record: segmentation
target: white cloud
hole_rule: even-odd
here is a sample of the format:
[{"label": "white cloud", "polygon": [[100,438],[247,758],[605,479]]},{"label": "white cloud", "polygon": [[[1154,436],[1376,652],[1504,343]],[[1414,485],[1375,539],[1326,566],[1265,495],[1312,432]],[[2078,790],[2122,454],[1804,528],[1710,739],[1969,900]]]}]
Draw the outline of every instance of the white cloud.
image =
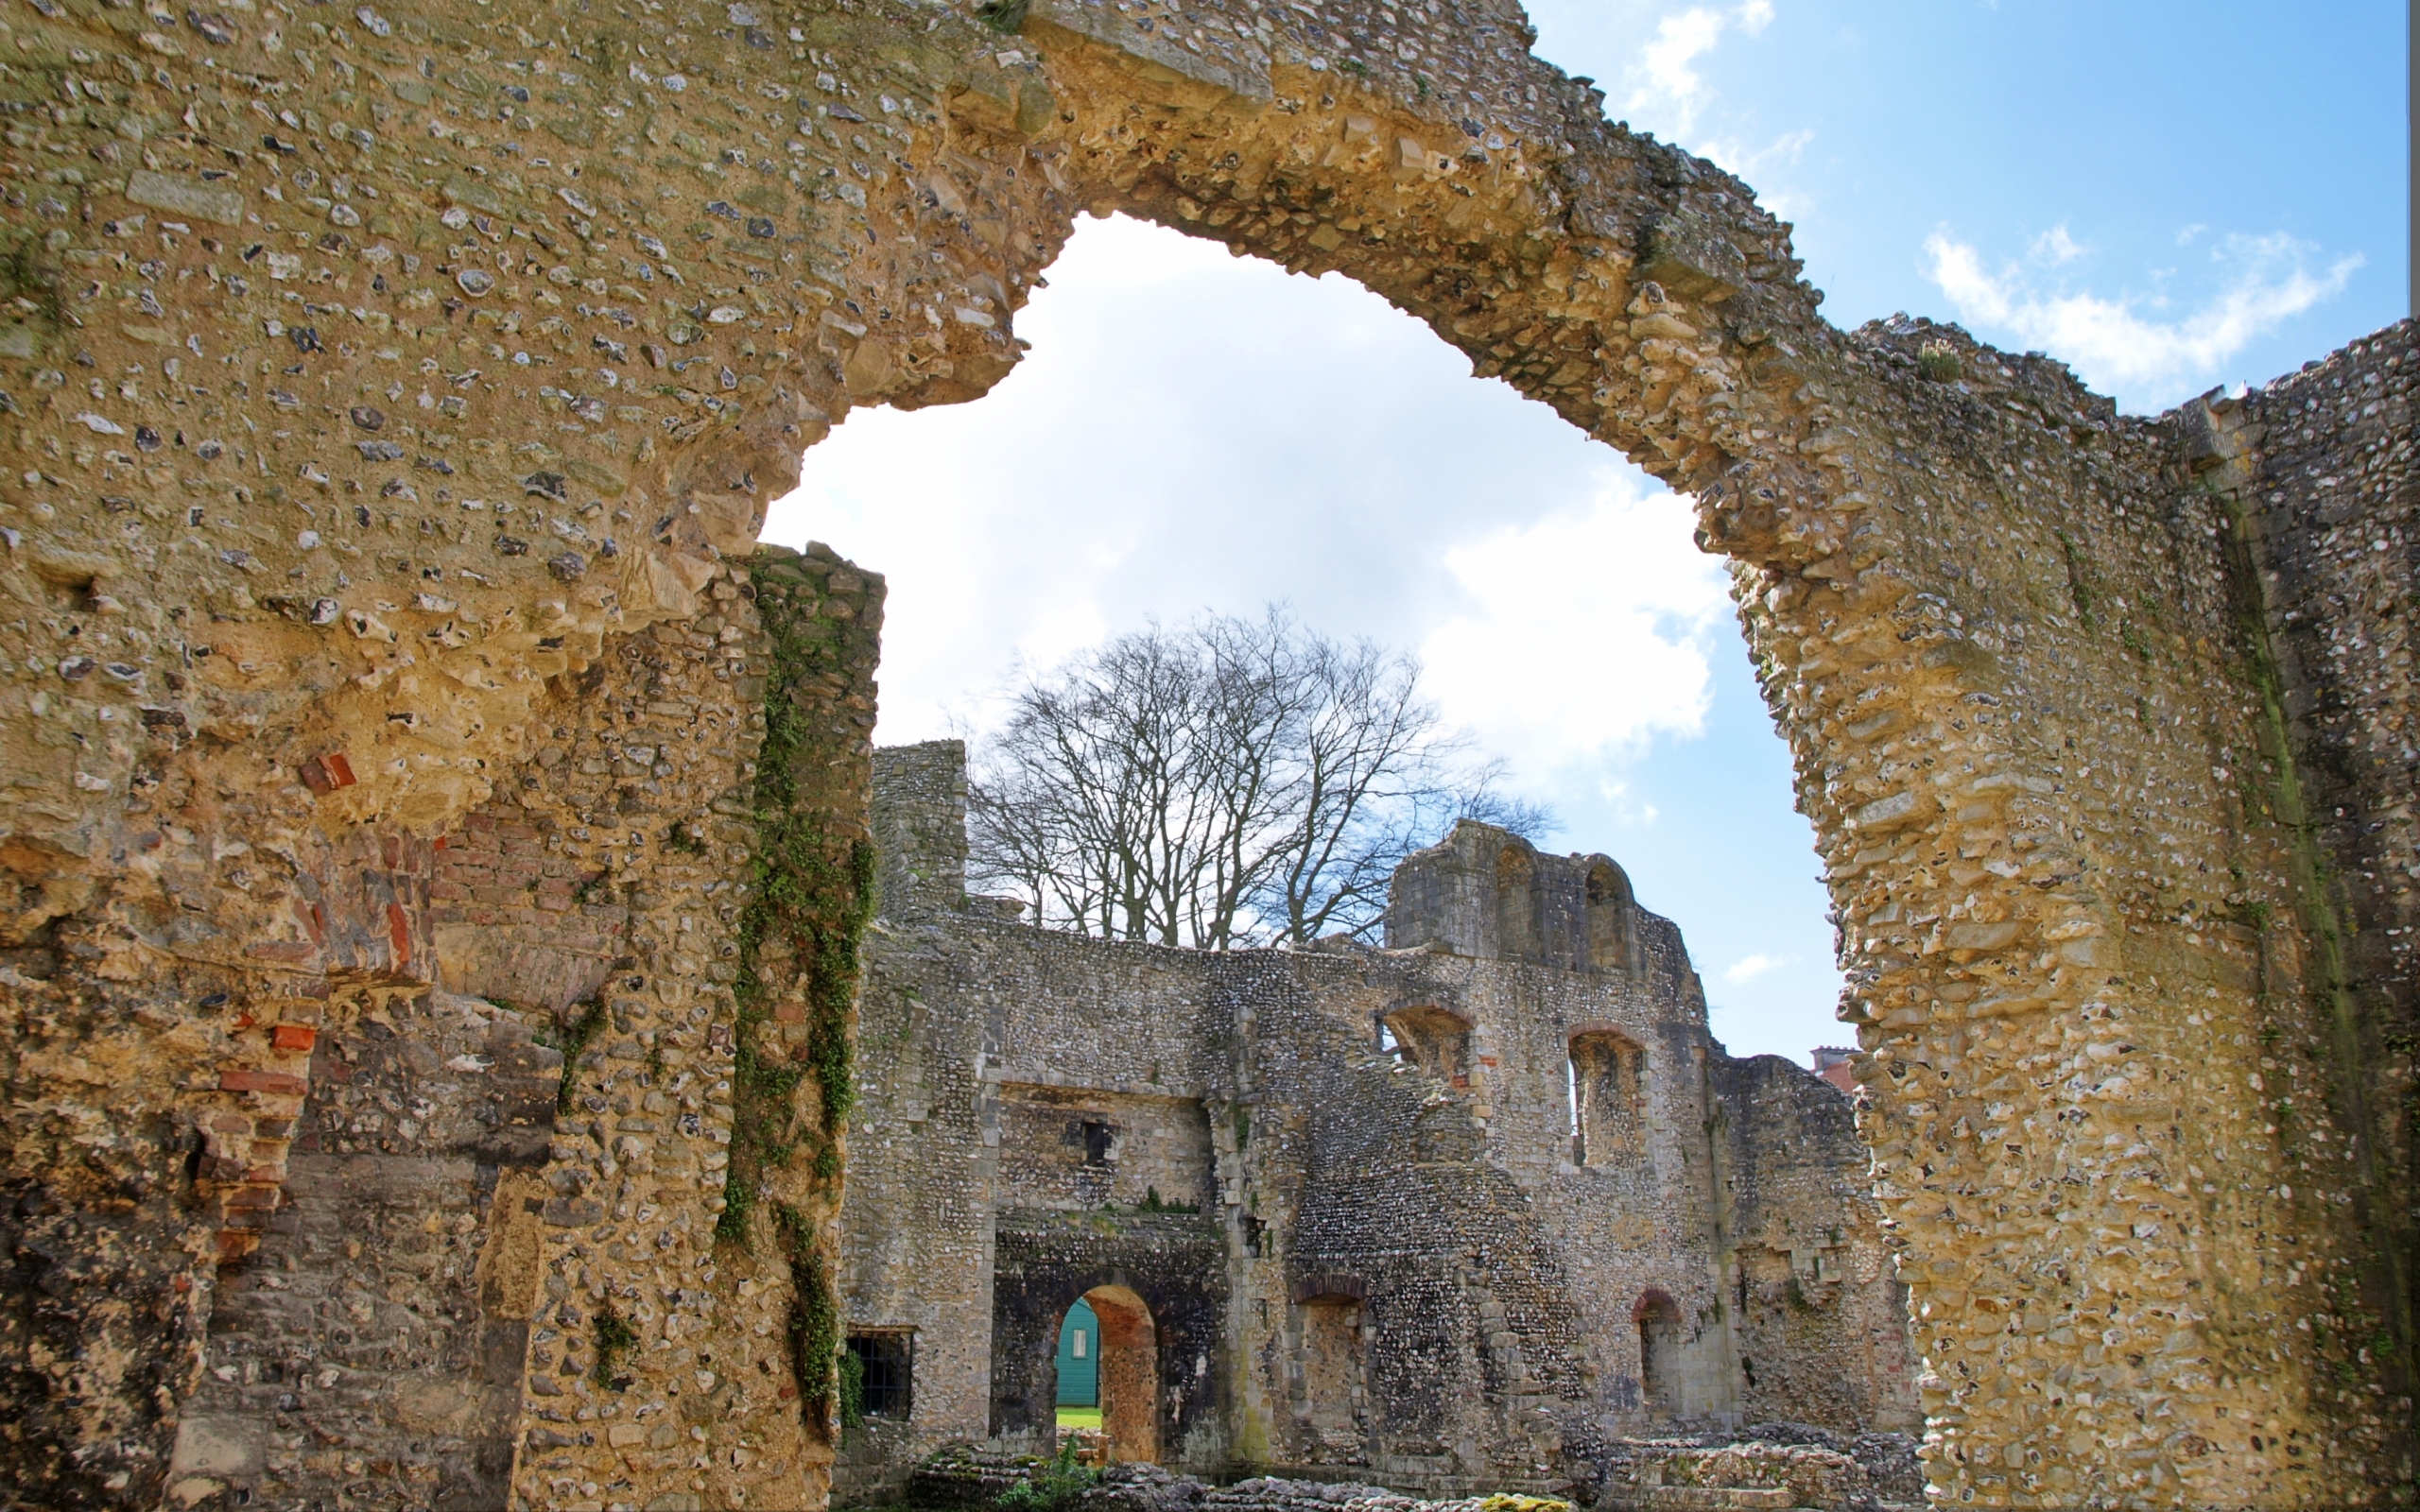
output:
[{"label": "white cloud", "polygon": [[1737,961],[1723,971],[1723,979],[1734,986],[1743,984],[1789,964],[1791,958],[1756,952]]},{"label": "white cloud", "polygon": [[2062,266],[2083,255],[2085,249],[2073,240],[2066,227],[2063,222],[2034,240],[2029,249],[2036,262],[2052,266]]},{"label": "white cloud", "polygon": [[1751,148],[1733,138],[1719,138],[1703,143],[1696,151],[1756,188],[1758,204],[1779,219],[1795,221],[1805,216],[1813,208],[1814,198],[1777,176],[1796,166],[1817,134],[1811,128],[1785,132],[1762,147]]},{"label": "white cloud", "polygon": [[2223,284],[2203,306],[2170,321],[2146,319],[2137,308],[2162,308],[2165,300],[2037,291],[2013,263],[1993,273],[1975,248],[1942,232],[1927,239],[1927,275],[1946,295],[1963,321],[1999,330],[2071,364],[2090,385],[2152,407],[2171,404],[2206,385],[2236,353],[2278,324],[2340,293],[2364,259],[2357,253],[2338,260],[2319,274],[2306,266],[2316,249],[2282,232],[2261,237],[2230,235],[2212,253]]},{"label": "white cloud", "polygon": [[1339,277],[1308,279],[1158,227],[1116,217],[1085,221],[1016,325],[1034,349],[982,403],[915,410],[860,409],[804,456],[800,489],[770,509],[766,539],[795,544],[818,538],[889,578],[878,737],[885,745],[985,726],[996,712],[985,697],[1019,662],[1041,668],[1154,617],[1175,623],[1203,609],[1250,614],[1279,599],[1325,632],[1417,646],[1461,602],[1443,557],[1454,543],[1587,504],[1611,453],[1499,380],[1474,379],[1468,360],[1413,318]]},{"label": "white cloud", "polygon": [[1593,506],[1496,532],[1447,550],[1443,562],[1472,606],[1436,629],[1422,647],[1430,687],[1451,719],[1474,730],[1491,748],[1522,753],[1525,770],[1621,756],[1656,733],[1688,737],[1700,732],[1710,696],[1708,647],[1728,606],[1723,574],[1692,541],[1692,508],[1686,500],[1609,470],[1600,477]]},{"label": "white cloud", "polygon": [[1724,31],[1735,27],[1750,37],[1762,33],[1775,14],[1770,0],[1750,0],[1730,12],[1701,5],[1664,17],[1628,72],[1634,85],[1627,105],[1632,112],[1662,111],[1667,129],[1675,134],[1688,132],[1710,93],[1694,63],[1716,46]]}]

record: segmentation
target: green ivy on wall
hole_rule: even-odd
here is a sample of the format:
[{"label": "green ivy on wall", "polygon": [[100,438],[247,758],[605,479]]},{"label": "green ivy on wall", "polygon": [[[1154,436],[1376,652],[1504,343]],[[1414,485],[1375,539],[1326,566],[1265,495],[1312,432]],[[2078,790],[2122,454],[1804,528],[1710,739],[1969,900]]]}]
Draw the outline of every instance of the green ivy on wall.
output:
[{"label": "green ivy on wall", "polygon": [[[835,762],[832,695],[847,685],[845,670],[857,633],[854,618],[817,612],[828,602],[794,557],[765,553],[751,563],[756,602],[770,653],[763,698],[765,727],[752,802],[755,838],[736,935],[733,1140],[716,1242],[743,1247],[751,1242],[752,1218],[770,1174],[805,1159],[817,1187],[834,1189],[841,1175],[839,1136],[856,1096],[851,1023],[860,972],[860,944],[874,909],[875,854],[871,840],[838,836],[810,783]],[[822,1420],[831,1406],[839,1338],[837,1305],[810,1214],[786,1201],[773,1203],[773,1238],[794,1285],[789,1333],[803,1406],[811,1423]],[[786,1048],[775,1010],[801,999],[805,1021],[796,1049]],[[802,1099],[802,1086],[811,1082],[815,1096]]]}]

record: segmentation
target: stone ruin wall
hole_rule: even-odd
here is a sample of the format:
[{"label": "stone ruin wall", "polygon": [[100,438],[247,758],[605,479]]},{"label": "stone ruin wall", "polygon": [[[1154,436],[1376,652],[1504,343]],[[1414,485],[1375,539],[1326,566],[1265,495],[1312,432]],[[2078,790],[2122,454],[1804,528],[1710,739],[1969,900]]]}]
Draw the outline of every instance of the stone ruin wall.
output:
[{"label": "stone ruin wall", "polygon": [[[1593,1491],[1611,1440],[1697,1425],[1791,1419],[1853,1433],[1916,1423],[1905,1300],[1864,1180],[1849,1106],[1837,1090],[1776,1057],[1733,1060],[1708,1037],[1703,998],[1673,925],[1639,909],[1606,858],[1545,857],[1503,832],[1471,824],[1399,870],[1389,950],[1201,952],[1092,939],[1015,923],[964,891],[964,747],[941,741],[877,752],[873,821],[892,885],[870,943],[859,1041],[865,1092],[852,1120],[839,1287],[851,1331],[913,1333],[910,1409],[851,1431],[836,1487],[859,1504],[894,1497],[920,1458],[955,1440],[1046,1452],[1052,1441],[1053,1354],[1065,1310],[1095,1285],[1120,1285],[1149,1305],[1164,1390],[1155,1439],[1163,1463],[1208,1475],[1240,1465],[1459,1494],[1487,1487]],[[1565,1070],[1573,1036],[1612,1034],[1644,1053],[1635,1130],[1576,1162]],[[1523,958],[1432,947],[1430,930],[1502,914],[1544,922]],[[1381,1052],[1378,1023],[1443,1013],[1468,1029],[1449,1061]],[[1673,1312],[1656,1396],[1644,1380],[1638,1310],[1658,1297]],[[1600,932],[1616,966],[1557,958]],[[1066,1136],[1088,1122],[1107,1127],[1104,1158]],[[1519,856],[1518,888],[1495,885],[1498,852]],[[1582,904],[1587,874],[1612,879],[1602,906]],[[1485,872],[1484,897],[1454,884]]]},{"label": "stone ruin wall", "polygon": [[[407,12],[46,0],[0,19],[8,314],[0,330],[6,868],[7,1485],[35,1504],[154,1504],[183,1423],[229,1382],[209,1346],[220,1268],[325,1231],[285,1192],[290,1144],[313,1137],[318,1034],[384,1065],[357,1027],[389,992],[437,988],[434,846],[491,804],[514,816],[628,648],[713,618],[715,643],[779,661],[715,594],[808,447],[855,405],[974,399],[1015,362],[1011,316],[1081,210],[1123,210],[1305,271],[1342,270],[1699,502],[1704,543],[1731,558],[1744,628],[1825,855],[1863,1049],[1864,1120],[1914,1293],[1935,1484],[1950,1501],[2354,1503],[2410,1483],[2411,1316],[2411,326],[2398,326],[2246,400],[2130,420],[2043,359],[2007,357],[1921,321],[1828,328],[1777,224],[1735,179],[1602,120],[1600,94],[1529,57],[1527,23],[1497,4],[856,6],[419,5]],[[795,1453],[734,1443],[530,1442],[561,1471],[531,1495],[741,1496],[758,1472],[818,1484],[816,1435],[794,1421]],[[733,915],[620,901],[630,947],[778,1009]],[[844,943],[861,773],[807,761],[823,841],[813,902]],[[667,901],[734,871],[574,839],[564,812],[526,838]],[[798,1144],[779,1200],[828,1239],[830,1158]],[[757,1022],[717,990],[631,1018],[683,1036]],[[777,1314],[817,1255],[758,1223],[752,1249]],[[733,1265],[657,1311],[758,1316]],[[811,1086],[737,1131],[828,1125]],[[853,662],[841,689],[789,690],[835,710],[870,720],[870,682]],[[833,1014],[829,976],[795,951],[774,959]],[[566,1285],[611,1285],[601,1248]]]},{"label": "stone ruin wall", "polygon": [[[104,1406],[111,1366],[158,1370],[164,1345],[204,1366],[180,1400],[156,1474],[173,1504],[298,1504],[381,1498],[434,1506],[600,1505],[634,1495],[785,1506],[820,1495],[822,1462],[787,1346],[794,1285],[776,1246],[716,1246],[734,1125],[733,921],[760,834],[749,780],[765,744],[767,688],[783,680],[755,606],[775,599],[832,631],[801,699],[829,735],[804,747],[812,767],[865,768],[881,584],[830,558],[769,552],[704,584],[702,613],[618,642],[537,703],[551,739],[516,780],[432,842],[391,838],[303,872],[306,939],[274,996],[222,973],[195,973],[186,1001],[226,1042],[214,1091],[189,1132],[168,1124],[162,1159],[187,1177],[155,1208],[20,1197],[7,1234],[25,1287],[6,1316],[20,1417],[9,1430],[33,1506],[142,1499],[60,1457],[76,1446],[75,1404]],[[36,946],[12,960],[44,1021],[18,1059],[88,1085],[116,1074],[129,1103],[150,1089],[128,1078],[106,999],[72,996]],[[143,1334],[60,1283],[64,1263],[93,1267],[182,1241],[233,1262],[191,1272],[214,1295]],[[596,1317],[610,1306],[633,1335],[599,1376]],[[800,1040],[804,1010],[775,1005],[771,1043]],[[821,1233],[832,1214],[800,1194]]]}]

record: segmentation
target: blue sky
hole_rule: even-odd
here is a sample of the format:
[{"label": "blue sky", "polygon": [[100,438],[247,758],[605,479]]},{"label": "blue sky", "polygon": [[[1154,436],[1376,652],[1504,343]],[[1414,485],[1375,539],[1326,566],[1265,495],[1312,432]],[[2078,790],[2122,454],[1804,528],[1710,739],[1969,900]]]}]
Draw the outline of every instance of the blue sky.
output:
[{"label": "blue sky", "polygon": [[[1035,349],[985,402],[941,410],[859,412],[806,457],[801,490],[773,507],[768,540],[821,540],[890,578],[879,740],[893,744],[985,725],[991,694],[1020,661],[1042,665],[1147,620],[1283,602],[1329,633],[1377,637],[1421,654],[1432,695],[1564,819],[1558,849],[1609,851],[1630,870],[1643,903],[1680,921],[1730,1048],[1792,1056],[1844,1039],[1812,834],[1790,806],[1788,759],[1757,698],[1717,564],[1692,548],[1689,505],[1466,363],[1422,328],[1341,279],[1307,280],[1150,227],[1087,220],[1016,327]],[[2406,313],[2404,14],[2400,5],[1820,3],[1759,0],[1721,6],[1598,0],[1537,6],[1541,54],[1605,89],[1609,113],[1733,167],[1789,220],[1831,318],[1846,325],[1902,310],[1959,320],[1999,346],[2049,351],[2133,411],[2159,410],[2197,391],[2281,374]]]}]

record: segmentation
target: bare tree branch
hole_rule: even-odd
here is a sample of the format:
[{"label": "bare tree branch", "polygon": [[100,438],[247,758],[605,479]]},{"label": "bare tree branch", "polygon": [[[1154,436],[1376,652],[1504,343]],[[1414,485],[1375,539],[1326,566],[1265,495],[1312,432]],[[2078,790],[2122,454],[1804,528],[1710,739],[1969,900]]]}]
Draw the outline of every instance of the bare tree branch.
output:
[{"label": "bare tree branch", "polygon": [[1393,867],[1462,817],[1479,817],[1532,836],[1553,827],[1550,813],[1502,796],[1503,764],[1479,760],[1418,690],[1418,663],[1368,641],[1342,644],[1305,630],[1273,606],[1258,620],[1206,615],[1173,632],[1155,624],[1014,686],[1002,730],[980,743],[970,787],[970,863],[978,880],[1028,901],[1038,922],[1097,936],[1215,948],[1369,933],[1379,923]]}]

